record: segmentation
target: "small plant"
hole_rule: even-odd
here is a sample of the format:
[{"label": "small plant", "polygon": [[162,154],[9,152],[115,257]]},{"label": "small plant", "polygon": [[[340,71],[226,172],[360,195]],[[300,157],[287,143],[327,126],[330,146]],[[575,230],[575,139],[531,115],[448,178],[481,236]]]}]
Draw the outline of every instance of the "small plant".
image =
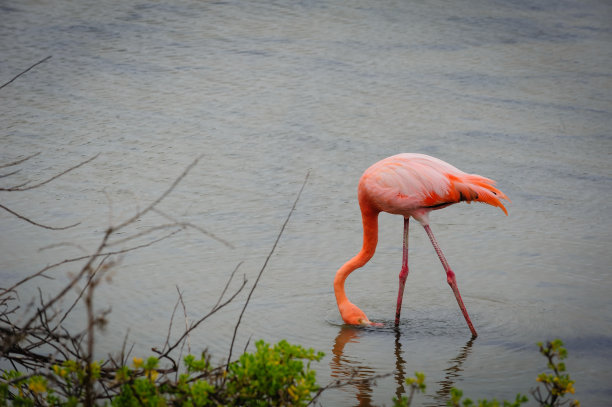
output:
[{"label": "small plant", "polygon": [[159,360],[155,357],[150,357],[145,361],[141,358],[134,357],[132,363],[134,364],[132,369],[126,366],[119,367],[115,374],[115,381],[120,387],[119,394],[112,398],[112,406],[136,406],[140,405],[159,406],[166,405],[166,399],[171,400],[174,394],[169,386],[167,381],[156,383],[159,376],[158,370]]},{"label": "small plant", "polygon": [[415,377],[412,377],[405,379],[405,383],[409,386],[410,391],[408,396],[402,396],[399,398],[393,397],[394,407],[406,407],[410,406],[413,398],[414,394],[419,392],[424,393],[426,389],[425,380],[425,374],[421,372],[415,372]]},{"label": "small plant", "polygon": [[[283,340],[272,347],[263,341],[258,341],[256,345],[257,351],[253,353],[246,353],[241,356],[238,361],[229,365],[227,376],[227,394],[233,405],[256,406],[284,405],[304,406],[312,399],[312,393],[320,388],[316,385],[315,371],[310,368],[310,361],[318,361],[325,355],[321,352],[315,353],[314,349],[305,349],[300,346],[292,345]],[[305,367],[303,360],[308,361]]]},{"label": "small plant", "polygon": [[525,395],[517,394],[515,401],[512,402],[504,400],[501,404],[498,400],[494,399],[489,401],[485,399],[479,400],[476,404],[469,398],[462,400],[463,393],[460,389],[452,388],[451,391],[451,398],[448,403],[448,406],[455,407],[461,407],[459,406],[468,407],[476,406],[479,407],[520,407],[522,403],[527,403],[528,399]]},{"label": "small plant", "polygon": [[566,367],[563,361],[567,356],[567,350],[563,347],[563,343],[559,338],[551,342],[544,343],[538,343],[540,353],[548,359],[548,368],[552,370],[552,373],[540,373],[535,380],[544,386],[545,394],[543,395],[539,387],[531,391],[535,399],[541,406],[552,407],[562,406],[568,404],[573,407],[580,406],[579,400],[561,400],[569,393],[574,394],[575,390],[573,386],[575,381],[570,379],[569,374],[565,373]]}]

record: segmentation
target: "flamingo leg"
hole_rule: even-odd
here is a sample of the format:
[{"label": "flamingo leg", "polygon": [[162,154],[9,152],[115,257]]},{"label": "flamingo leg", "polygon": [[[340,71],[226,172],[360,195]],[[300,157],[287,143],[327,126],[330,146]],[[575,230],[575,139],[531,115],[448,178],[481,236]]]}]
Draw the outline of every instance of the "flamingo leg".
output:
[{"label": "flamingo leg", "polygon": [[451,269],[429,226],[427,223],[424,227],[445,270],[447,277],[447,281],[453,291],[456,298],[459,306],[467,323],[474,339],[478,336],[471,321],[468,314],[459,292],[456,281],[455,273]]},{"label": "flamingo leg", "polygon": [[397,302],[395,321],[395,325],[398,326],[399,324],[402,302],[405,283],[409,272],[408,265],[408,240],[409,222],[409,218],[405,216],[404,221],[403,244],[403,252],[402,267],[399,276],[399,288]]}]

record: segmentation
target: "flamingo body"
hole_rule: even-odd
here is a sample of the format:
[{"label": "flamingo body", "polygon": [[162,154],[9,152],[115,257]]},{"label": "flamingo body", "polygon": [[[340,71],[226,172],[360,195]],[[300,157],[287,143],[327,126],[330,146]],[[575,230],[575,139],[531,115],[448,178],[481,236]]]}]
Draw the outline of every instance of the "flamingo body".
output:
[{"label": "flamingo body", "polygon": [[507,199],[505,195],[495,187],[495,181],[478,175],[468,174],[445,162],[436,158],[422,154],[405,153],[392,156],[377,162],[366,170],[360,180],[358,191],[361,206],[368,205],[377,210],[414,218],[420,220],[433,209],[440,209],[449,205],[463,201],[469,202],[474,201],[484,202],[499,207],[507,214],[506,210],[499,198]]},{"label": "flamingo body", "polygon": [[430,229],[428,216],[430,212],[463,201],[470,202],[474,201],[486,203],[500,208],[507,216],[507,211],[500,199],[509,199],[495,187],[495,181],[478,175],[468,174],[445,162],[436,158],[421,154],[404,153],[392,156],[375,163],[364,172],[358,184],[358,196],[362,217],[364,233],[363,247],[360,252],[341,267],[336,274],[334,288],[339,310],[345,323],[350,324],[373,324],[361,310],[347,299],[344,289],[344,282],[351,272],[367,263],[374,253],[376,248],[378,231],[378,214],[382,211],[403,216],[405,220],[404,241],[404,256],[400,278],[400,289],[396,314],[396,323],[398,325],[404,284],[408,273],[408,223],[410,216],[420,222],[427,232],[447,274],[447,280],[454,293],[474,337],[476,333],[470,321],[456,286],[454,273],[450,268]]}]

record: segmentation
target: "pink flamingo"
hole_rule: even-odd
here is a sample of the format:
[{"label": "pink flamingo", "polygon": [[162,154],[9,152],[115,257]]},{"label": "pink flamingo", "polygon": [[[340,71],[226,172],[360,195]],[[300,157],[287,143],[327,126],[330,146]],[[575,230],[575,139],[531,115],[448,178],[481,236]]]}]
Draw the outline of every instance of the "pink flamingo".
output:
[{"label": "pink flamingo", "polygon": [[363,229],[363,245],[361,251],[338,270],[334,280],[334,289],[339,311],[345,324],[382,326],[370,321],[363,311],[349,301],[344,291],[344,283],[350,273],[366,264],[375,253],[378,237],[378,216],[381,211],[404,216],[403,251],[402,267],[399,276],[399,288],[395,320],[395,326],[399,323],[404,287],[408,272],[408,232],[409,218],[412,217],[421,223],[430,239],[446,273],[448,283],[453,291],[459,306],[474,338],[477,335],[458,290],[456,279],[429,226],[429,212],[463,201],[477,201],[501,208],[507,216],[507,211],[500,199],[509,200],[506,195],[494,187],[495,181],[478,175],[468,174],[441,160],[426,155],[405,153],[392,156],[377,162],[366,170],[359,181],[358,190],[358,199],[362,215]]}]

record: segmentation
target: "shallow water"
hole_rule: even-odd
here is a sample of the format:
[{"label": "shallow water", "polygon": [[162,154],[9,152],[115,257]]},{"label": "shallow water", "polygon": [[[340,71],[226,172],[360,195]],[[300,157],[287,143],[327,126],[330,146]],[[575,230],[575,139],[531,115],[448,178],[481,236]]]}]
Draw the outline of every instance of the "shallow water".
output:
[{"label": "shallow water", "polygon": [[[233,289],[246,277],[252,285],[309,170],[307,186],[259,283],[240,326],[237,348],[243,349],[250,337],[276,341],[284,338],[327,353],[316,367],[320,384],[349,376],[356,367],[363,377],[391,373],[374,384],[327,391],[322,398],[323,405],[391,405],[391,397],[404,391],[402,380],[417,370],[427,374],[428,392],[416,400],[418,405],[444,405],[450,387],[457,386],[470,398],[513,398],[517,392],[527,393],[545,364],[534,343],[560,337],[569,348],[568,370],[576,380],[576,397],[586,406],[604,406],[612,397],[609,368],[612,346],[610,229],[612,126],[612,6],[602,1],[406,2],[222,2],[58,1],[51,4],[26,1],[0,4],[0,84],[50,54],[52,58],[0,90],[1,164],[36,153],[10,181],[41,180],[96,154],[101,154],[91,163],[43,187],[23,193],[1,193],[2,204],[44,224],[61,225],[82,222],[77,227],[58,232],[39,229],[1,212],[0,275],[3,287],[51,263],[95,249],[109,223],[116,224],[153,201],[198,155],[204,157],[159,208],[184,222],[194,223],[232,243],[233,250],[193,230],[123,257],[111,280],[98,288],[96,300],[100,308],[112,307],[110,323],[97,345],[101,355],[120,346],[127,329],[139,355],[164,342],[179,286],[191,321],[212,307],[232,270],[242,260]],[[370,263],[347,279],[347,295],[384,329],[342,327],[330,285],[337,268],[360,249],[361,228],[355,188],[361,172],[375,161],[398,152],[419,152],[436,156],[464,170],[493,178],[511,200],[508,216],[487,205],[457,205],[431,214],[432,227],[454,271],[479,337],[473,342],[425,233],[416,222],[411,222],[410,265],[401,325],[391,329],[401,256],[402,218],[381,214],[379,249]],[[207,346],[219,360],[227,355],[231,334],[246,296],[246,291],[189,338],[193,352]],[[40,286],[49,297],[65,280],[69,267],[55,272],[55,280],[38,280],[22,289],[24,305]],[[154,213],[135,225],[133,232],[167,221]],[[38,251],[56,242],[72,243]]]}]

